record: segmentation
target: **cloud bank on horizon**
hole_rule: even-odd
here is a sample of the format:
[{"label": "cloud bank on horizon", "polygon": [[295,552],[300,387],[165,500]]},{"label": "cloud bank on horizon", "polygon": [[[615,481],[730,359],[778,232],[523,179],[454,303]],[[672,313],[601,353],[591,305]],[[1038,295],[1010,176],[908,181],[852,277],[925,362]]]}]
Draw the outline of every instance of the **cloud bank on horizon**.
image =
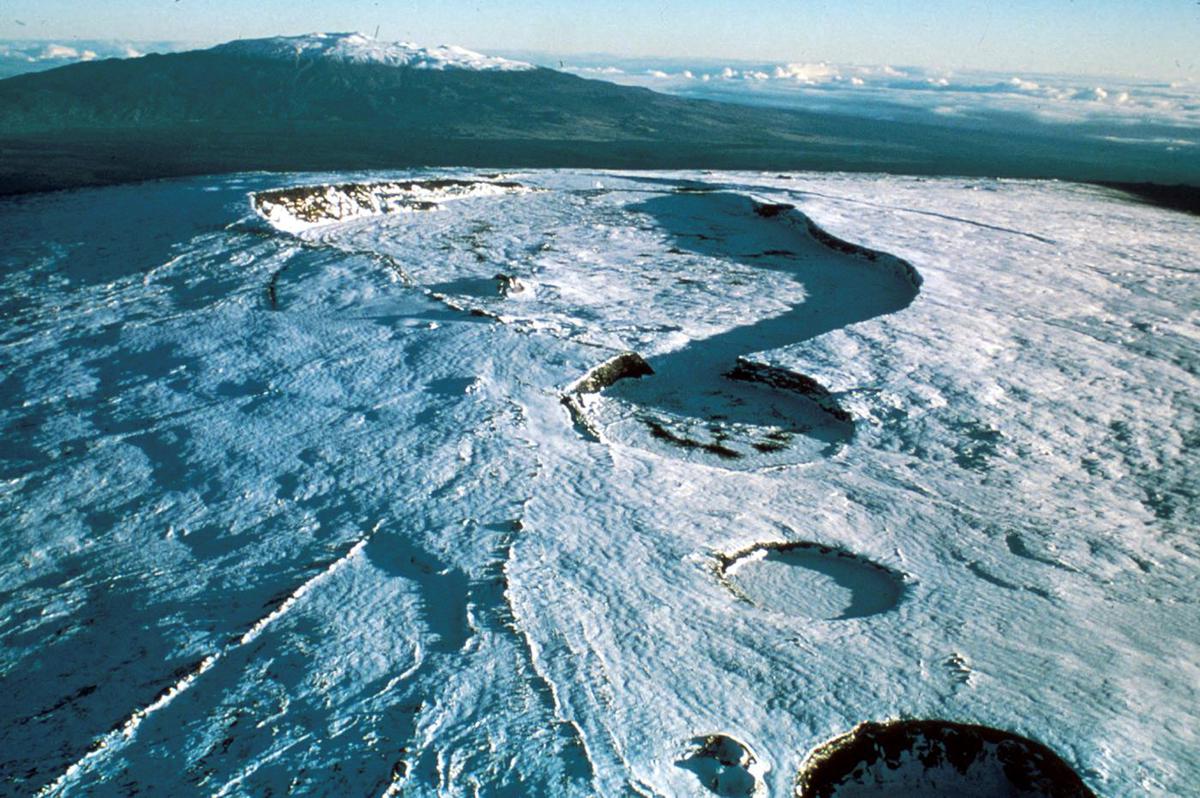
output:
[{"label": "cloud bank on horizon", "polygon": [[0,79],[30,72],[42,71],[71,64],[108,58],[134,58],[152,52],[170,52],[189,48],[185,44],[173,42],[141,42],[102,40],[0,40]]},{"label": "cloud bank on horizon", "polygon": [[682,61],[595,58],[564,62],[561,68],[574,74],[694,98],[912,121],[935,115],[949,123],[972,127],[1033,123],[1089,127],[1091,134],[1113,141],[1160,145],[1169,150],[1196,148],[1200,158],[1200,80],[1163,81],[1052,74],[1018,74],[983,71],[948,71],[906,66],[815,63],[752,64],[690,63]]}]

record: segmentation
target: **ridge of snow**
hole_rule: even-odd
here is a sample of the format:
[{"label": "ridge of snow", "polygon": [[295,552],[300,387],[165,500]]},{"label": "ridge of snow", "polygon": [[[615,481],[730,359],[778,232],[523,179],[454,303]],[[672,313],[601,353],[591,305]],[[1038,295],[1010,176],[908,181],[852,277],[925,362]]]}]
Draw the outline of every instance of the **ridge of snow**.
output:
[{"label": "ridge of snow", "polygon": [[349,63],[374,64],[432,70],[515,71],[535,69],[529,64],[481,54],[465,48],[451,45],[426,48],[412,43],[380,41],[366,34],[355,32],[351,33],[315,33],[298,36],[282,36],[259,39],[240,39],[211,48],[221,52],[254,57],[309,61],[325,59]]}]

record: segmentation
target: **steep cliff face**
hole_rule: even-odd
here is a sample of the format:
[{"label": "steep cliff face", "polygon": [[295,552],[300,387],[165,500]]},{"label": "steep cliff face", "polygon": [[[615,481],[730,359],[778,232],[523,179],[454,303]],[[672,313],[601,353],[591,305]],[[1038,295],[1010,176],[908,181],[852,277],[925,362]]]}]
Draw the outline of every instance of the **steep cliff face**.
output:
[{"label": "steep cliff face", "polygon": [[252,198],[252,206],[257,213],[276,228],[288,232],[298,232],[315,227],[354,219],[408,211],[436,210],[442,203],[472,196],[491,196],[524,192],[529,190],[516,182],[476,180],[438,179],[429,180],[331,184],[294,187],[255,193]]}]

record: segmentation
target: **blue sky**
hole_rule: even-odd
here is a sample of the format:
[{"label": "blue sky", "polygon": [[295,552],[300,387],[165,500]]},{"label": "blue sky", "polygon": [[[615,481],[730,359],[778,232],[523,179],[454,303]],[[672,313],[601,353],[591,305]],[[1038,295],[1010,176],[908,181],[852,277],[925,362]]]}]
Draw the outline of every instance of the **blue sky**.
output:
[{"label": "blue sky", "polygon": [[522,0],[405,0],[104,0],[0,0],[0,38],[222,41],[233,38],[328,30],[379,30],[381,39],[409,39],[423,44],[456,43],[482,50],[527,50],[564,53],[605,52],[619,55],[738,59],[761,61],[820,61],[936,67],[1126,75],[1200,80],[1200,3],[1196,0],[1010,0],[1000,3],[977,0],[841,0],[773,0],[757,3],[705,0]]}]

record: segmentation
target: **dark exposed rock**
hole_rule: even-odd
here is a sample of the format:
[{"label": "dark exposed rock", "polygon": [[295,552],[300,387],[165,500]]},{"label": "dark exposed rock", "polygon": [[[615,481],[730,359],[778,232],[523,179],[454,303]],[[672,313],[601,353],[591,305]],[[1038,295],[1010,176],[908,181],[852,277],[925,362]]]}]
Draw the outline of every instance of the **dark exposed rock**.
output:
[{"label": "dark exposed rock", "polygon": [[863,788],[872,788],[872,794],[937,798],[969,794],[978,798],[1095,798],[1094,794],[1062,759],[1045,745],[1012,733],[988,727],[936,720],[898,720],[882,722],[867,722],[813,750],[795,781],[795,798],[836,798],[841,795],[860,795]]},{"label": "dark exposed rock", "polygon": [[784,552],[802,550],[810,550],[819,554],[855,560],[865,566],[882,572],[893,574],[892,570],[850,552],[828,545],[810,541],[769,541],[757,543],[731,553],[721,553],[717,555],[719,575],[723,576],[734,563],[758,552],[767,551]]},{"label": "dark exposed rock", "polygon": [[787,203],[759,203],[755,202],[754,210],[757,215],[764,218],[773,218],[790,211],[795,210],[795,206]]},{"label": "dark exposed rock", "polygon": [[520,280],[514,276],[498,273],[492,278],[496,281],[499,294],[506,297],[518,293],[524,292],[526,288]]},{"label": "dark exposed rock", "polygon": [[737,451],[719,442],[705,442],[688,437],[677,435],[659,423],[651,419],[643,419],[652,437],[667,442],[685,449],[701,449],[720,458],[729,460],[740,459],[743,455]]},{"label": "dark exposed rock", "polygon": [[846,254],[862,257],[870,261],[875,261],[879,255],[874,251],[857,245],[839,238],[829,233],[808,219],[807,228],[811,236],[830,249]]},{"label": "dark exposed rock", "polygon": [[312,224],[337,221],[364,215],[393,213],[400,211],[426,211],[438,209],[439,203],[428,196],[432,193],[444,194],[448,197],[469,193],[473,188],[487,186],[513,191],[523,190],[523,186],[515,182],[449,179],[423,180],[307,185],[258,192],[252,195],[251,204],[255,211],[268,219],[274,209],[282,208],[295,219]]},{"label": "dark exposed rock", "polygon": [[723,376],[733,380],[761,383],[781,390],[792,391],[813,400],[824,410],[840,421],[847,422],[853,421],[850,413],[840,406],[831,392],[811,377],[782,368],[752,361],[740,356],[734,368]]},{"label": "dark exposed rock", "polygon": [[1196,215],[1200,215],[1200,186],[1181,184],[1171,185],[1148,182],[1134,183],[1133,182],[1099,182],[1099,185],[1115,189],[1146,203],[1160,207]]},{"label": "dark exposed rock", "polygon": [[[883,254],[875,250],[849,242],[835,236],[821,228],[810,219],[805,216],[805,223],[808,231],[812,237],[825,246],[836,251],[864,259],[871,262],[877,262]],[[892,261],[914,288],[920,288],[924,280],[914,267],[906,261],[889,256],[888,260]]]},{"label": "dark exposed rock", "polygon": [[[754,210],[757,215],[764,218],[773,218],[790,214],[790,218],[802,220],[804,227],[813,239],[832,250],[872,262],[879,261],[884,253],[844,240],[823,229],[807,216],[801,213],[789,214],[796,210],[795,206],[785,203],[770,203],[754,202]],[[916,289],[921,286],[923,280],[912,265],[900,259],[889,257],[888,260],[895,261],[905,277]],[[780,254],[788,254],[785,252],[768,252],[763,255]]]},{"label": "dark exposed rock", "polygon": [[624,352],[613,357],[594,367],[565,391],[561,398],[561,402],[567,409],[578,431],[590,440],[600,441],[600,435],[588,418],[582,402],[582,395],[597,393],[623,379],[636,378],[653,374],[653,370],[643,358],[635,352]]},{"label": "dark exposed rock", "polygon": [[577,431],[586,439],[597,442],[601,440],[599,432],[589,419],[578,394],[570,393],[562,395],[560,401],[566,408]]},{"label": "dark exposed rock", "polygon": [[596,393],[623,379],[652,375],[654,371],[642,357],[635,352],[625,352],[607,360],[592,369],[572,387],[570,392],[579,394]]}]

